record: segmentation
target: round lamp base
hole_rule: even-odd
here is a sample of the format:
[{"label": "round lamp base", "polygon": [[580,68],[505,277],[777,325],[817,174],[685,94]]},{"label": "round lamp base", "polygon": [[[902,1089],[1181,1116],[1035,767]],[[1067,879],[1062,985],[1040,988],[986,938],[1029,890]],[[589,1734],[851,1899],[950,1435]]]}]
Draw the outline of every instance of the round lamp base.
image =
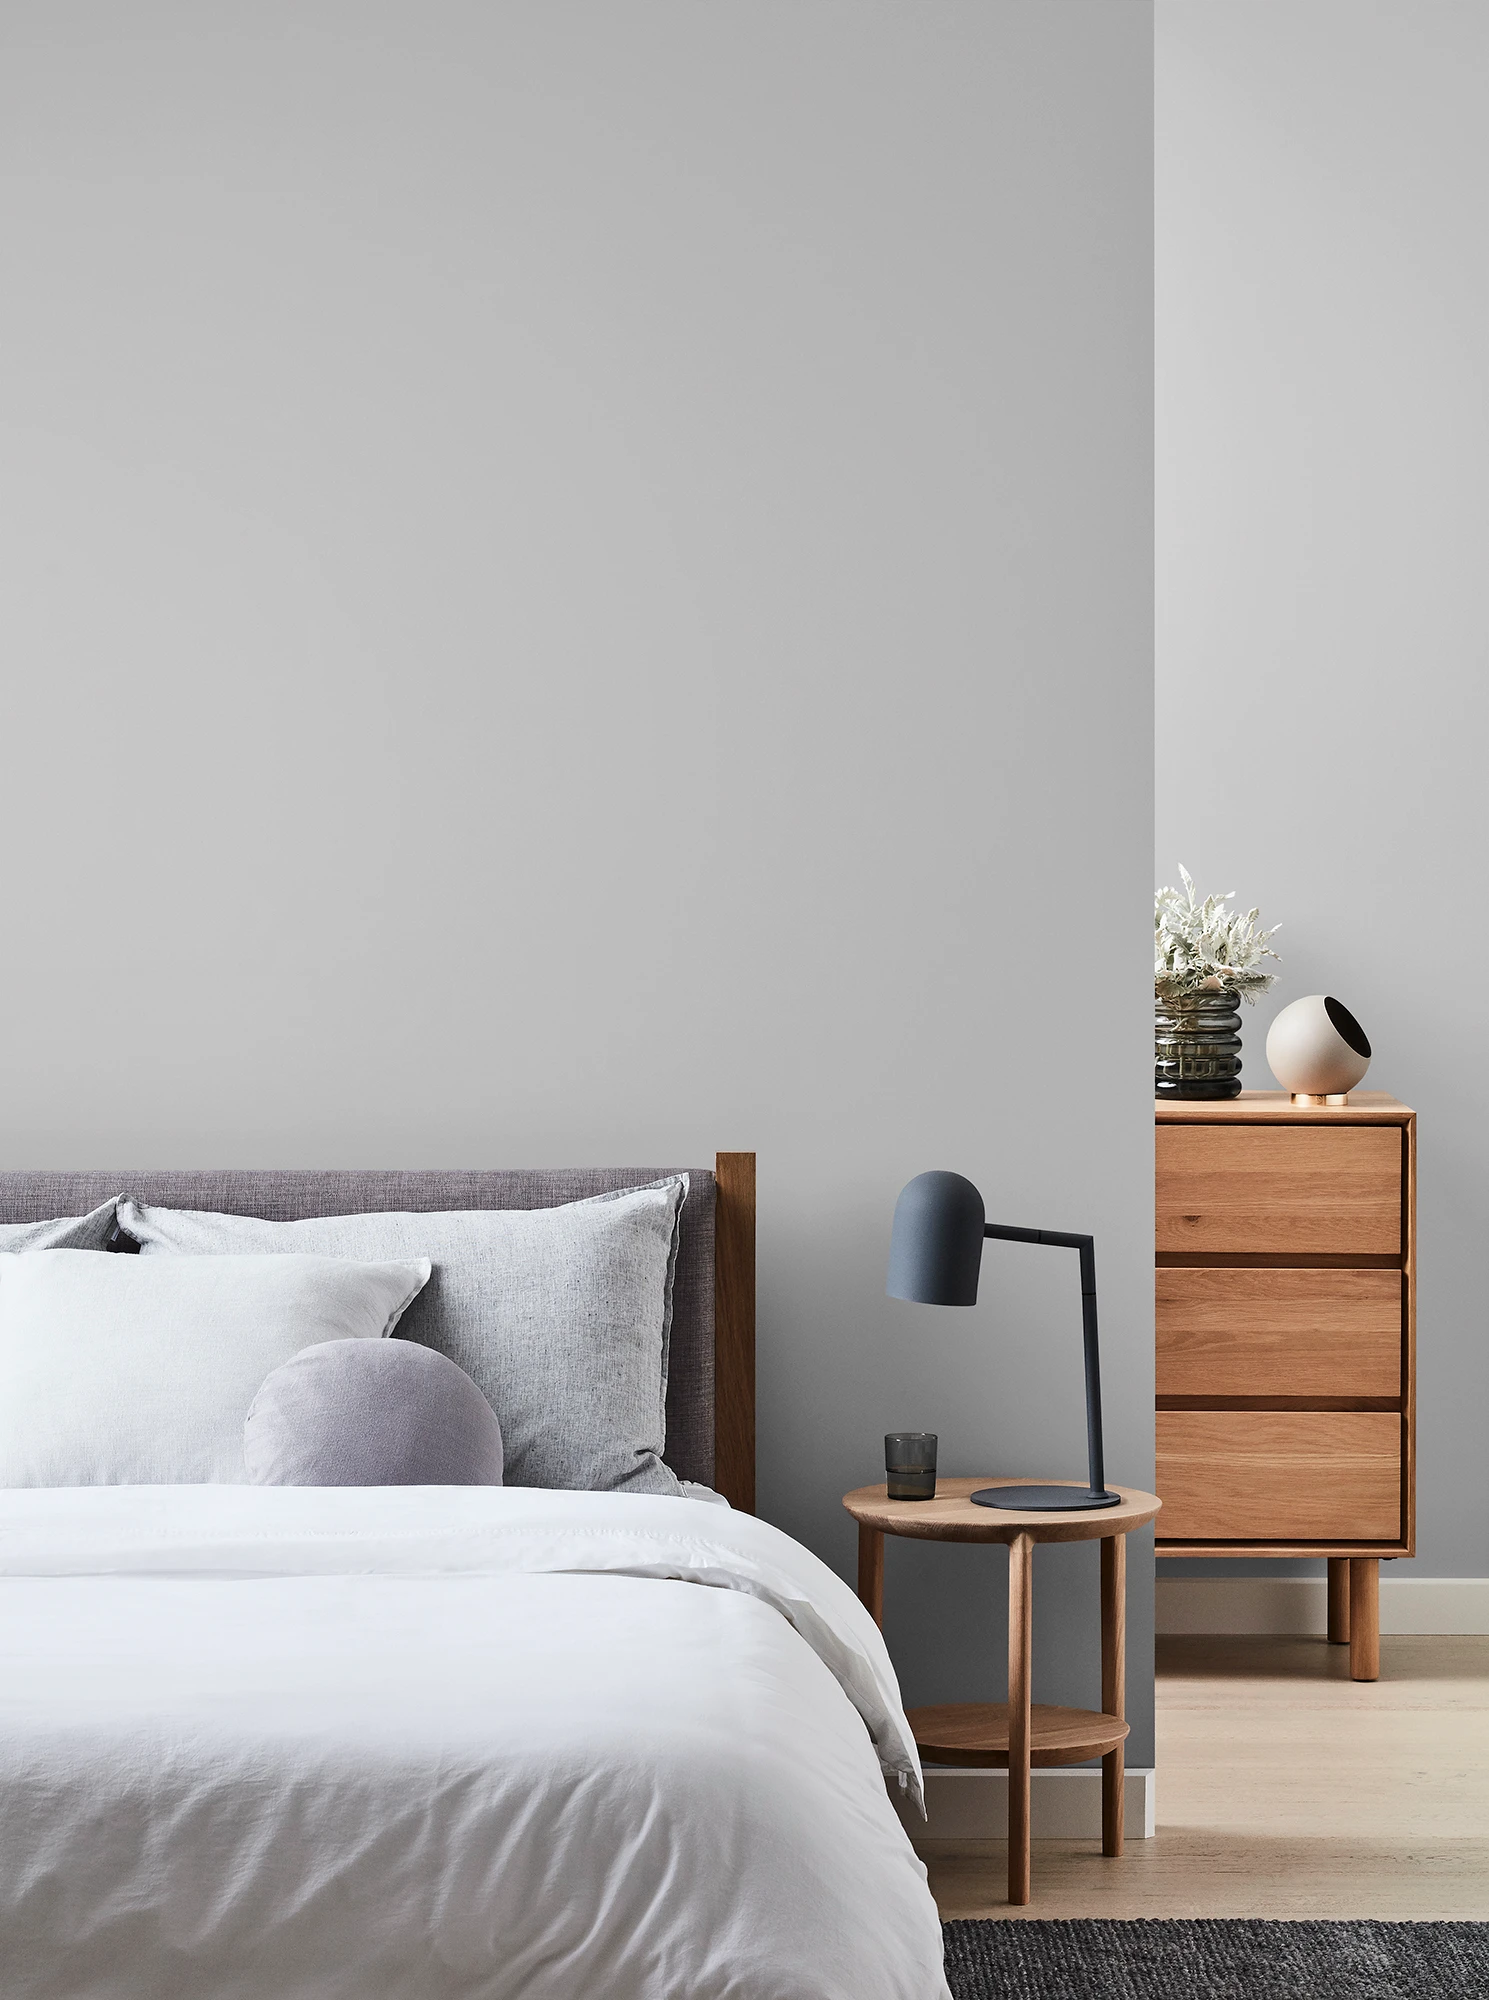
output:
[{"label": "round lamp base", "polygon": [[1041,1484],[994,1486],[970,1494],[971,1503],[981,1506],[1021,1512],[1090,1510],[1121,1505],[1121,1495],[1109,1492],[1098,1493],[1077,1487]]}]

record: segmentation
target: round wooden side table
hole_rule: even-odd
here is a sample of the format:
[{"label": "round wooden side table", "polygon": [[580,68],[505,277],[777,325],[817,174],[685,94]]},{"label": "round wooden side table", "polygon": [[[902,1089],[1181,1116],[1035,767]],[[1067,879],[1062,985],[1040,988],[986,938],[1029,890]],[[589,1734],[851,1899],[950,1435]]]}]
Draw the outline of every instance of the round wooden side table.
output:
[{"label": "round wooden side table", "polygon": [[[1002,1478],[941,1478],[932,1501],[890,1501],[883,1483],[847,1494],[843,1503],[859,1527],[859,1596],[881,1627],[883,1606],[883,1538],[886,1534],[921,1539],[1007,1544],[1009,1550],[1008,1701],[1000,1703],[947,1704],[910,1710],[909,1719],[923,1762],[1008,1769],[1008,1901],[1020,1905],[1030,1901],[1030,1767],[1071,1764],[1102,1757],[1103,1855],[1122,1853],[1125,1720],[1125,1536],[1156,1517],[1162,1502],[1153,1494],[1115,1486],[1122,1504],[1091,1511],[1026,1513],[973,1506],[970,1493],[989,1486],[1024,1483]],[[1102,1708],[1101,1712],[1031,1703],[1032,1563],[1034,1543],[1101,1539]]]}]

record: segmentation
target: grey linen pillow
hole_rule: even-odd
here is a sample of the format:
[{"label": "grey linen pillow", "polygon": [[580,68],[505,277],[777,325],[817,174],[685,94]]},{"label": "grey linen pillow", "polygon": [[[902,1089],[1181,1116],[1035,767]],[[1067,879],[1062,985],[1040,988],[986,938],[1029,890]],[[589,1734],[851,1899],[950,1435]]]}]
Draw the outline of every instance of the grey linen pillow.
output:
[{"label": "grey linen pillow", "polygon": [[307,1347],[270,1373],[251,1404],[243,1431],[243,1452],[249,1478],[255,1484],[307,1486],[501,1485],[504,1447],[498,1422],[476,1383],[448,1358],[408,1341],[342,1339]]},{"label": "grey linen pillow", "polygon": [[0,1254],[60,1248],[104,1251],[115,1226],[117,1198],[111,1198],[84,1216],[23,1223],[0,1224]]},{"label": "grey linen pillow", "polygon": [[399,1335],[449,1357],[476,1382],[499,1419],[508,1485],[680,1494],[679,1481],[663,1462],[667,1350],[679,1218],[688,1180],[684,1175],[547,1209],[370,1213],[281,1221],[143,1206],[121,1197],[119,1223],[147,1255],[305,1252],[360,1258],[429,1257],[434,1267],[432,1279],[404,1316]]}]

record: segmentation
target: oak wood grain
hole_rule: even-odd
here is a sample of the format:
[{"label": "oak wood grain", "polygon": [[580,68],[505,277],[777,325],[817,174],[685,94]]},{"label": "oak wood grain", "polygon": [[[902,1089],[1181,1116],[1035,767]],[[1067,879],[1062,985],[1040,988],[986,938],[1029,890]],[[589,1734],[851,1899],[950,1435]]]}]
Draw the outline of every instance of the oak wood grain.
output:
[{"label": "oak wood grain", "polygon": [[756,1302],[756,1156],[752,1153],[719,1153],[716,1157],[715,1258],[715,1486],[734,1508],[753,1514],[755,1504],[756,1400],[755,1326]]},{"label": "oak wood grain", "polygon": [[1027,1904],[1030,1896],[1032,1704],[1032,1562],[1034,1543],[1028,1532],[1018,1532],[1009,1543],[1008,1596],[1008,1750],[1008,1901],[1015,1906]]},{"label": "oak wood grain", "polygon": [[[1001,1768],[1007,1765],[1010,1739],[1009,1706],[1005,1703],[956,1703],[917,1708],[906,1712],[923,1761],[981,1768]],[[1049,1767],[1084,1762],[1116,1751],[1129,1733],[1129,1725],[1117,1714],[1031,1703],[1030,1739],[1032,1767]]]},{"label": "oak wood grain", "polygon": [[[884,1483],[845,1494],[843,1504],[859,1525],[859,1596],[879,1622],[883,1610],[883,1536],[1008,1544],[1008,1701],[1001,1704],[953,1704],[911,1711],[912,1727],[927,1761],[1007,1766],[1008,1772],[1008,1901],[1014,1907],[1028,1904],[1030,1893],[1030,1770],[1034,1764],[1077,1763],[1099,1755],[1103,1766],[1103,1852],[1120,1855],[1125,1723],[1126,1534],[1156,1517],[1162,1506],[1156,1495],[1119,1487],[1120,1504],[1095,1511],[1016,1513],[974,1505],[970,1496],[981,1487],[1026,1483],[1008,1477],[940,1477],[933,1500],[891,1501]],[[1101,1539],[1102,1713],[1032,1705],[1032,1558],[1036,1542]],[[1081,1494],[1083,1482],[1057,1482]]]},{"label": "oak wood grain", "polygon": [[1208,1394],[1184,1396],[1158,1396],[1156,1401],[1158,1409],[1305,1410],[1387,1411],[1399,1415],[1404,1405],[1400,1397],[1334,1396],[1319,1394],[1296,1396],[1274,1394],[1250,1396]]},{"label": "oak wood grain", "polygon": [[1403,1138],[1400,1126],[1358,1124],[1327,1129],[1299,1122],[1281,1125],[1160,1124],[1156,1133],[1156,1250],[1165,1253],[1310,1252],[1399,1255],[1402,1249]]},{"label": "oak wood grain", "polygon": [[1402,1392],[1404,1281],[1400,1270],[1265,1268],[1161,1268],[1154,1279],[1158,1395],[1271,1395],[1398,1398]]},{"label": "oak wood grain", "polygon": [[1161,1411],[1157,1415],[1157,1466],[1167,1535],[1178,1539],[1306,1541],[1325,1537],[1358,1542],[1400,1538],[1402,1422],[1398,1415],[1377,1412]]},{"label": "oak wood grain", "polygon": [[1263,1537],[1217,1541],[1200,1537],[1165,1542],[1161,1537],[1155,1543],[1156,1554],[1166,1559],[1213,1558],[1226,1559],[1355,1557],[1369,1554],[1383,1560],[1403,1558],[1410,1553],[1403,1538],[1357,1538],[1349,1540],[1325,1536],[1310,1536],[1287,1540]]},{"label": "oak wood grain", "polygon": [[1352,1681],[1373,1682],[1379,1678],[1380,1650],[1378,1583],[1379,1569],[1377,1560],[1367,1558],[1352,1558],[1349,1565],[1350,1629],[1350,1669]]},{"label": "oak wood grain", "polygon": [[1401,1272],[1405,1266],[1401,1254],[1338,1254],[1322,1252],[1290,1252],[1273,1250],[1263,1253],[1230,1252],[1186,1253],[1155,1252],[1155,1267],[1160,1268],[1300,1268],[1381,1269]]},{"label": "oak wood grain", "polygon": [[1350,1637],[1350,1558],[1329,1557],[1327,1567],[1327,1636],[1329,1644],[1348,1645]]},{"label": "oak wood grain", "polygon": [[[1075,1513],[1006,1511],[972,1505],[969,1495],[980,1488],[1032,1481],[1033,1474],[1013,1477],[938,1477],[935,1498],[924,1501],[889,1500],[885,1484],[861,1488],[844,1496],[843,1505],[857,1520],[903,1538],[1010,1544],[1021,1533],[1041,1542],[1097,1539],[1128,1532],[1154,1518],[1162,1506],[1157,1496],[1108,1483],[1108,1489],[1123,1496],[1118,1506]],[[1068,1484],[1077,1492],[1086,1490],[1084,1482],[1041,1482],[1048,1484]]]},{"label": "oak wood grain", "polygon": [[1223,1101],[1172,1101],[1155,1099],[1155,1117],[1159,1124],[1188,1124],[1201,1123],[1230,1125],[1268,1123],[1335,1125],[1405,1123],[1416,1115],[1411,1108],[1385,1092],[1353,1091],[1345,1106],[1304,1106],[1294,1105],[1288,1093],[1243,1090],[1237,1098]]}]

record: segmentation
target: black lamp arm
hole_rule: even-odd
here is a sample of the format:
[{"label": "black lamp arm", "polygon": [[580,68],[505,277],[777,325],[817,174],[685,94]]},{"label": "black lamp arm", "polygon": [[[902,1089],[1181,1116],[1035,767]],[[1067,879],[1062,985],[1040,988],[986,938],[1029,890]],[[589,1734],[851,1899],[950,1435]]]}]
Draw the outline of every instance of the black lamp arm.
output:
[{"label": "black lamp arm", "polygon": [[1093,1236],[988,1223],[983,1230],[986,1238],[1053,1245],[1077,1249],[1080,1260],[1090,1488],[1093,1494],[1105,1493],[1104,1453]]}]

